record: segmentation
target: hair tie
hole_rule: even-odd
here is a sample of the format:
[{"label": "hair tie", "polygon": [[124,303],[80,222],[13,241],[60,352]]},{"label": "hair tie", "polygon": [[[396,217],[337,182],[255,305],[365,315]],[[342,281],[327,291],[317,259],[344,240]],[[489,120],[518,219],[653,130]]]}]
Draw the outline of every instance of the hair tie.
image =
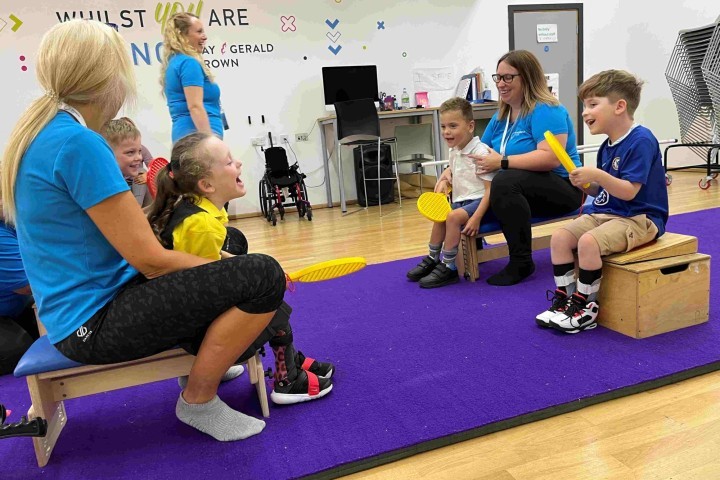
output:
[{"label": "hair tie", "polygon": [[174,174],[172,170],[169,170],[168,175],[168,177],[172,179],[173,181],[174,179]]},{"label": "hair tie", "polygon": [[56,101],[60,99],[59,98],[57,94],[54,90],[50,89],[49,89],[44,92],[44,96]]}]

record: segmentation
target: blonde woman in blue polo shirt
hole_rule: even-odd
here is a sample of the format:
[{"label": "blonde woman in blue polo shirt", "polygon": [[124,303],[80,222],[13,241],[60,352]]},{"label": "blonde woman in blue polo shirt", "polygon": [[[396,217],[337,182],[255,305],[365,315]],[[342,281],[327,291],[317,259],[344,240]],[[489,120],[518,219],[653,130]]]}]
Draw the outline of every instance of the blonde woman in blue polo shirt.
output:
[{"label": "blonde woman in blue polo shirt", "polygon": [[204,62],[202,54],[207,39],[202,22],[193,13],[179,12],[168,19],[164,32],[162,68],[160,80],[172,120],[172,143],[177,142],[181,137],[197,131],[216,134],[222,139],[224,130],[220,100],[220,87],[215,83],[213,74]]},{"label": "blonde woman in blue polo shirt", "polygon": [[[284,297],[285,277],[280,265],[268,255],[247,255],[214,262],[193,255],[165,249],[155,237],[141,209],[133,197],[106,141],[97,133],[135,93],[135,80],[127,44],[115,30],[100,22],[78,19],[54,25],[43,37],[37,58],[37,76],[44,94],[32,102],[12,131],[2,160],[2,197],[5,220],[16,225],[19,245],[28,278],[50,342],[67,357],[86,364],[115,363],[145,357],[173,347],[205,330],[204,340],[190,372],[188,384],[175,405],[178,419],[221,441],[239,440],[261,432],[265,422],[234,411],[217,397],[218,384],[226,371],[268,324]],[[252,288],[237,289],[235,280],[253,270],[265,273]]]}]

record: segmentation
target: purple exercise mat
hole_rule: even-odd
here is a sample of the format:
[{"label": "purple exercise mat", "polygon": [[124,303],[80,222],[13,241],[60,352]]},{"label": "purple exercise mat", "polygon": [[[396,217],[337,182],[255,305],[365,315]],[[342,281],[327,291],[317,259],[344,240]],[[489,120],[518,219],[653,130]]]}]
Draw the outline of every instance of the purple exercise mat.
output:
[{"label": "purple exercise mat", "polygon": [[[588,403],[644,389],[720,367],[720,323],[712,294],[709,323],[638,341],[601,327],[575,336],[538,328],[533,317],[547,306],[545,290],[553,287],[549,251],[536,252],[537,272],[522,284],[511,287],[491,287],[483,280],[503,266],[504,259],[480,266],[481,281],[425,291],[405,279],[405,272],[417,262],[417,258],[374,265],[352,275],[332,281],[299,285],[285,297],[293,307],[293,322],[297,347],[309,356],[336,363],[335,390],[319,401],[284,407],[271,405],[271,416],[263,433],[245,441],[220,443],[178,421],[173,412],[179,389],[174,379],[65,402],[69,420],[47,468],[37,468],[30,438],[0,439],[0,477],[14,479],[48,478],[57,479],[265,478],[275,479],[334,475],[368,467],[394,455],[404,455],[575,408]],[[720,247],[713,241],[720,229],[710,218],[718,209],[670,217],[669,231],[697,235],[702,253],[720,255]],[[245,375],[221,387],[220,396],[233,407],[255,416],[261,416],[253,388]],[[7,421],[14,422],[30,407],[25,380],[0,376],[0,401],[15,412]],[[273,364],[270,353],[264,360],[267,367]],[[718,272],[714,267],[711,282],[716,283]]]}]

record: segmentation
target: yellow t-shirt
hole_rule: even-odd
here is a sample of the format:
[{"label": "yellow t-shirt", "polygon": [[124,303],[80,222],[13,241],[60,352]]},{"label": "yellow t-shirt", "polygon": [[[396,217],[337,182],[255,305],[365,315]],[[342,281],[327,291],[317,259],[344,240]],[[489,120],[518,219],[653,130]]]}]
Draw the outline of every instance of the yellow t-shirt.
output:
[{"label": "yellow t-shirt", "polygon": [[227,234],[225,225],[228,221],[228,216],[225,208],[219,209],[204,197],[196,204],[206,212],[199,212],[186,218],[182,223],[175,227],[173,234],[173,249],[196,255],[211,260],[219,260],[221,256],[220,252]]}]

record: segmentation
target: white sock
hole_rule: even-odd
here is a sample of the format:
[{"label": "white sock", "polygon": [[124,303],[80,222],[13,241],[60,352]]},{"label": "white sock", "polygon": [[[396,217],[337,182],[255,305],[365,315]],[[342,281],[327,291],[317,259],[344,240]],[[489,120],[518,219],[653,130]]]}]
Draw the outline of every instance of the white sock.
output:
[{"label": "white sock", "polygon": [[217,395],[207,403],[197,404],[188,404],[184,399],[181,392],[176,407],[176,414],[179,420],[220,441],[233,441],[247,438],[261,432],[266,425],[264,421],[245,415],[232,409],[220,399]]}]

